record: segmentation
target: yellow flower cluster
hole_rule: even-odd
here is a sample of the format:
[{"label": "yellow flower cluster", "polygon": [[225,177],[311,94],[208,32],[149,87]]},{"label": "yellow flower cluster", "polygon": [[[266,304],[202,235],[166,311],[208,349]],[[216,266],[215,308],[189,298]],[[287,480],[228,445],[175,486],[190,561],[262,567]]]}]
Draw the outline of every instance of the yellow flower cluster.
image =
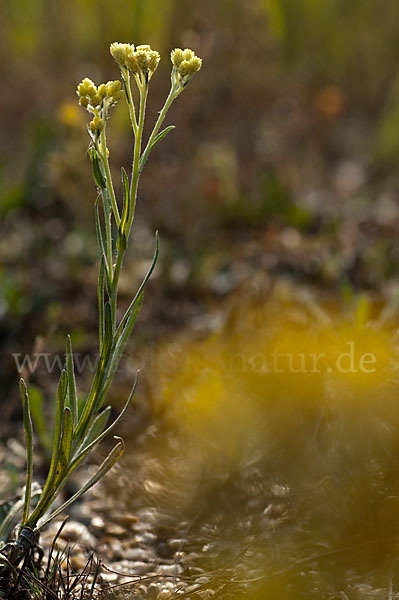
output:
[{"label": "yellow flower cluster", "polygon": [[110,104],[115,104],[123,94],[121,87],[121,82],[118,80],[110,81],[105,84],[102,84],[97,88],[91,79],[85,77],[77,88],[77,94],[79,97],[79,101],[80,105],[93,112],[93,109],[99,108],[105,99],[109,100]]},{"label": "yellow flower cluster", "polygon": [[174,72],[178,75],[180,81],[184,86],[194,73],[200,70],[202,65],[202,59],[195,55],[195,53],[189,48],[183,49],[177,48],[171,51],[171,60]]},{"label": "yellow flower cluster", "polygon": [[121,82],[118,80],[110,81],[105,84],[102,84],[97,88],[91,79],[85,77],[77,88],[77,94],[79,97],[79,104],[84,107],[90,112],[94,114],[94,119],[90,122],[89,127],[92,132],[100,132],[104,127],[104,120],[99,115],[99,109],[103,107],[106,100],[108,106],[115,104],[123,94],[121,87]]},{"label": "yellow flower cluster", "polygon": [[104,128],[104,120],[97,116],[95,116],[89,125],[89,129],[93,132],[100,131]]},{"label": "yellow flower cluster", "polygon": [[146,76],[151,76],[158,66],[160,59],[160,54],[156,51],[151,49],[150,45],[140,45],[136,47],[132,44],[114,42],[110,47],[110,53],[119,66],[128,68],[132,73],[137,74],[143,73]]}]

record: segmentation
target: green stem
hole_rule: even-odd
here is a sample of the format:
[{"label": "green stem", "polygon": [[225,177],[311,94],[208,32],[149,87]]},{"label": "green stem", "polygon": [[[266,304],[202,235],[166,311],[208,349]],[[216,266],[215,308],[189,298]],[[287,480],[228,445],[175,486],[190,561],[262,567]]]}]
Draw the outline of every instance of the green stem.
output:
[{"label": "green stem", "polygon": [[131,90],[130,81],[130,74],[127,69],[127,74],[126,76],[122,70],[122,76],[124,84],[125,93],[127,101],[130,119],[132,127],[135,137],[137,137],[138,126],[135,112],[134,103]]},{"label": "green stem", "polygon": [[112,241],[111,218],[111,209],[109,205],[109,200],[107,196],[107,190],[102,190],[102,200],[104,215],[105,226],[106,238],[106,247],[108,267],[108,271],[111,279],[112,273]]},{"label": "green stem", "polygon": [[[139,169],[142,139],[148,90],[148,83],[137,80],[140,93],[140,98],[139,121],[136,126],[133,162],[132,169],[132,174],[129,192],[129,204],[130,202],[129,217],[126,226],[125,235],[128,240],[133,220],[137,195],[138,183],[140,174]],[[116,327],[116,316],[118,288],[120,272],[126,250],[126,246],[124,249],[120,249],[118,253],[112,281],[112,289],[110,301],[114,327]],[[130,82],[126,87],[127,93],[131,95]]]},{"label": "green stem", "polygon": [[[105,130],[105,125],[100,135],[101,143],[101,154],[103,161],[104,168],[107,182],[107,187],[109,191],[112,205],[112,208],[117,227],[119,227],[120,223],[120,217],[118,208],[114,189],[112,179],[107,153],[106,137]],[[106,114],[104,116],[106,119]]]},{"label": "green stem", "polygon": [[161,126],[172,103],[180,92],[178,84],[172,84],[169,94],[154,126],[154,127],[141,158],[141,170],[142,170],[147,160],[153,144],[155,138],[158,133]]},{"label": "green stem", "polygon": [[128,240],[134,216],[138,185],[140,173],[139,168],[143,130],[148,90],[148,83],[144,82],[142,86],[139,87],[140,95],[140,107],[138,127],[135,142],[134,152],[131,181],[129,195],[130,209],[126,229],[126,240]]},{"label": "green stem", "polygon": [[20,389],[23,405],[23,415],[27,454],[26,480],[24,505],[22,519],[22,525],[27,521],[29,514],[32,488],[33,468],[33,431],[29,397],[25,383],[21,378],[20,383]]},{"label": "green stem", "polygon": [[120,271],[122,266],[125,251],[120,250],[117,256],[114,272],[112,284],[111,307],[112,314],[113,318],[113,328],[115,332],[116,326],[116,315],[117,303],[118,287]]}]

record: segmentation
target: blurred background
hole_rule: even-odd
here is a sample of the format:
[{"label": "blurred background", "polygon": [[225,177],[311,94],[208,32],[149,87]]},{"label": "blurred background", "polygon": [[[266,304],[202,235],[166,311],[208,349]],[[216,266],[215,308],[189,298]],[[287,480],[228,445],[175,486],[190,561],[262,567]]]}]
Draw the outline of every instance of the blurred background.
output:
[{"label": "blurred background", "polygon": [[[118,70],[108,51],[110,42],[150,43],[163,57],[151,84],[147,120],[147,133],[169,90],[171,48],[191,46],[203,60],[203,67],[171,109],[166,122],[177,127],[155,150],[142,176],[135,231],[121,282],[122,304],[128,302],[147,267],[153,248],[153,231],[160,230],[161,252],[159,264],[150,284],[126,366],[112,390],[116,402],[124,395],[137,365],[144,368],[137,412],[129,424],[131,435],[153,424],[154,414],[165,413],[157,401],[175,375],[157,379],[158,351],[174,359],[191,339],[205,338],[212,331],[241,322],[248,306],[258,308],[268,303],[290,302],[309,293],[313,306],[309,323],[321,316],[316,304],[326,303],[335,316],[341,309],[357,326],[383,314],[383,325],[398,326],[391,310],[398,296],[399,238],[399,47],[397,37],[399,10],[397,0],[374,1],[352,0],[200,0],[71,0],[63,3],[46,0],[3,0],[0,6],[1,83],[0,110],[0,364],[4,432],[19,415],[15,353],[62,352],[66,332],[71,333],[75,352],[96,353],[97,325],[96,286],[98,263],[93,214],[95,193],[88,156],[87,113],[77,105],[76,85],[86,75],[97,84],[118,77]],[[113,112],[108,137],[114,180],[119,183],[121,165],[130,166],[131,137],[127,111],[122,101]],[[46,399],[57,378],[43,367],[33,373],[30,384]],[[247,331],[237,344],[249,344],[253,335]],[[303,464],[309,464],[308,446],[302,445]],[[251,396],[258,384],[254,382],[241,393]],[[385,347],[389,343],[380,337],[370,343]],[[206,383],[204,396],[218,392]],[[280,386],[278,382],[263,390],[266,395]],[[298,589],[287,574],[287,585]],[[202,357],[213,353],[206,345]],[[178,374],[178,386],[187,385]],[[318,422],[312,409],[311,423]],[[182,346],[173,346],[177,336]],[[299,386],[294,381],[289,394]]]}]

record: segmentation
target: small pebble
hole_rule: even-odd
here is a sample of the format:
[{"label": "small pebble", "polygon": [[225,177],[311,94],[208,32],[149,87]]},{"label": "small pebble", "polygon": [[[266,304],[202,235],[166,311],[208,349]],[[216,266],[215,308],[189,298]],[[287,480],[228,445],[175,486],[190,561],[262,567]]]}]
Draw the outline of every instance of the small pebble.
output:
[{"label": "small pebble", "polygon": [[127,560],[140,561],[147,562],[154,559],[153,553],[149,550],[144,548],[138,547],[130,548],[123,551],[123,558],[126,558]]},{"label": "small pebble", "polygon": [[139,576],[143,575],[147,573],[152,569],[154,565],[150,563],[141,561],[135,561],[130,563],[129,568],[130,566],[130,571]]},{"label": "small pebble", "polygon": [[158,584],[152,583],[148,586],[147,591],[147,596],[148,600],[155,600],[159,597],[158,596],[160,589]]},{"label": "small pebble", "polygon": [[125,528],[119,525],[112,523],[110,523],[110,524],[106,526],[106,533],[110,536],[119,538],[124,537],[125,537],[127,533]]},{"label": "small pebble", "polygon": [[105,525],[103,518],[97,516],[93,518],[92,519],[90,524],[92,528],[93,529],[97,531],[101,531],[104,529]]},{"label": "small pebble", "polygon": [[165,588],[158,593],[157,600],[166,600],[172,597],[173,594],[172,593],[169,589],[165,589]]},{"label": "small pebble", "polygon": [[169,547],[175,550],[181,550],[188,542],[189,541],[185,538],[173,538],[169,540],[168,539],[168,543]]},{"label": "small pebble", "polygon": [[144,531],[133,538],[135,545],[143,544],[146,545],[154,545],[157,540],[157,536],[151,532],[149,531]]},{"label": "small pebble", "polygon": [[133,524],[137,523],[138,519],[136,515],[130,514],[124,514],[122,515],[114,518],[114,521],[120,525],[127,527],[129,527]]},{"label": "small pebble", "polygon": [[92,548],[96,547],[96,541],[93,535],[89,532],[88,528],[84,525],[75,521],[68,521],[64,527],[60,535],[63,540],[68,541],[78,542],[82,545],[88,546]]},{"label": "small pebble", "polygon": [[179,575],[183,572],[183,568],[178,564],[173,564],[171,565],[159,565],[157,568],[157,573],[161,575],[170,576],[175,576]]},{"label": "small pebble", "polygon": [[70,563],[72,567],[75,571],[82,571],[85,567],[87,563],[87,559],[82,553],[78,553],[71,556],[70,557]]},{"label": "small pebble", "polygon": [[98,577],[99,582],[108,583],[112,583],[118,580],[118,574],[110,572],[102,572]]},{"label": "small pebble", "polygon": [[205,585],[209,583],[209,578],[204,576],[202,577],[200,577],[194,582],[198,585]]}]

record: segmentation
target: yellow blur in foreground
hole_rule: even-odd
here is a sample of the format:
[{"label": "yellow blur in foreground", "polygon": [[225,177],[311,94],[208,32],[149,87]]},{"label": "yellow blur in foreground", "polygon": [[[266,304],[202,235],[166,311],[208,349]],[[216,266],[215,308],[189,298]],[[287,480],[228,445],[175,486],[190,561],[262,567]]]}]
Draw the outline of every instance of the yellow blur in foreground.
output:
[{"label": "yellow blur in foreground", "polygon": [[204,339],[163,346],[161,353],[162,406],[178,425],[206,437],[226,432],[228,438],[234,429],[238,435],[258,430],[260,416],[279,422],[280,427],[288,426],[298,415],[309,416],[321,411],[331,415],[339,411],[365,410],[393,401],[398,381],[398,348],[394,323],[382,324],[378,308],[370,306],[364,311],[364,300],[350,312],[307,303],[270,301],[262,307],[246,306],[234,311],[225,325],[217,332]]},{"label": "yellow blur in foreground", "polygon": [[397,564],[399,532],[399,485],[398,326],[395,307],[378,305],[361,298],[352,304],[322,304],[308,297],[299,301],[297,291],[288,299],[276,295],[262,305],[234,298],[226,319],[217,332],[194,334],[163,344],[156,356],[153,396],[158,402],[158,434],[149,441],[151,457],[143,467],[143,485],[147,502],[188,525],[201,550],[201,567],[225,578],[225,565],[234,564],[234,577],[228,585],[229,598],[260,600],[321,600],[340,597],[358,600],[388,598],[391,575]]}]

